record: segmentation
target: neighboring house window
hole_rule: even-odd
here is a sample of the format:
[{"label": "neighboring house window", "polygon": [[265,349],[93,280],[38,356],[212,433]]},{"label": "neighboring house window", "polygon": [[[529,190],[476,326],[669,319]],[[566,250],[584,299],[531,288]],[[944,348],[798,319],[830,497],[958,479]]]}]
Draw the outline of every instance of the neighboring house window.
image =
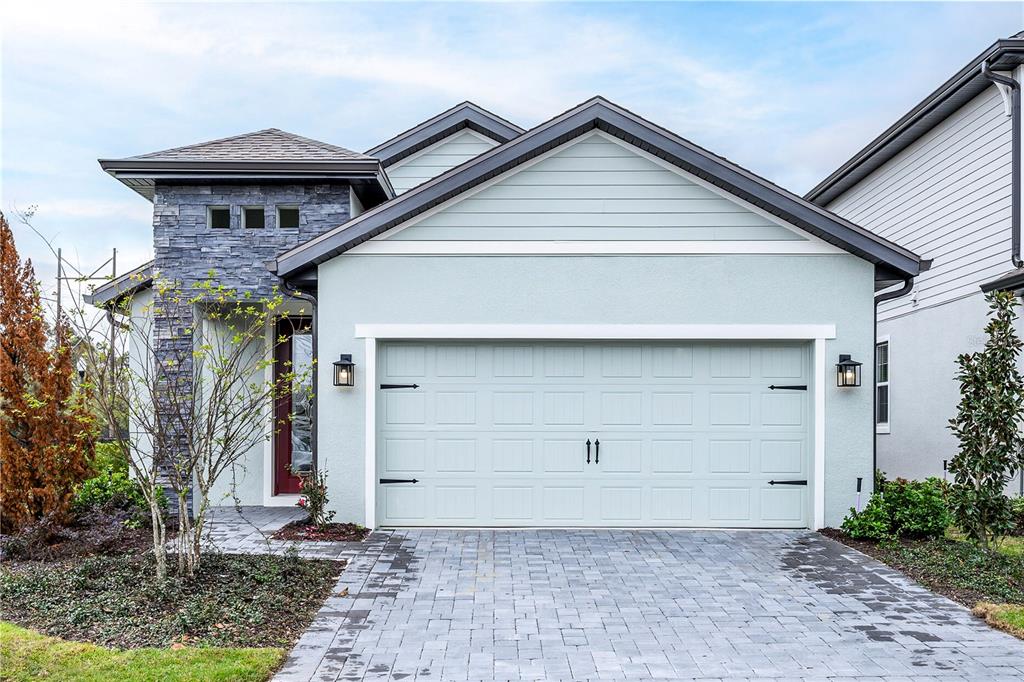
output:
[{"label": "neighboring house window", "polygon": [[875,368],[876,413],[876,430],[885,433],[889,432],[890,395],[889,388],[889,342],[887,338],[876,343]]},{"label": "neighboring house window", "polygon": [[265,211],[263,206],[258,207],[244,207],[242,212],[243,216],[243,227],[248,228],[265,228]]},{"label": "neighboring house window", "polygon": [[216,229],[226,229],[230,228],[230,211],[229,207],[223,206],[212,206],[208,208],[208,227]]},{"label": "neighboring house window", "polygon": [[278,228],[285,229],[299,229],[299,211],[298,207],[291,206],[277,207]]}]

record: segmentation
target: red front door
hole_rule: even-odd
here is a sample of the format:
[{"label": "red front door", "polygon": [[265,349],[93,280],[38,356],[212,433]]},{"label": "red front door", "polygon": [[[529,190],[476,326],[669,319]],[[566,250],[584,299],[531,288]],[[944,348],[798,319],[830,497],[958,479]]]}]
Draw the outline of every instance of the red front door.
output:
[{"label": "red front door", "polygon": [[312,364],[312,330],[309,318],[282,318],[276,322],[275,337],[275,382],[280,380],[283,373],[294,372],[299,375],[299,381],[293,383],[277,400],[275,406],[274,467],[274,495],[299,493],[301,482],[297,474],[310,471],[312,467],[312,433],[311,390],[312,374],[309,370]]}]

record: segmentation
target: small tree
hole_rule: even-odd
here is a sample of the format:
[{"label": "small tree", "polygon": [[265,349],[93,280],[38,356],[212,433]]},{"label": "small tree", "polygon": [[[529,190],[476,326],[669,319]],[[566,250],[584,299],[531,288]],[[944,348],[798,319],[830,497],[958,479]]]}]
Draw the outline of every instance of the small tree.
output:
[{"label": "small tree", "polygon": [[990,309],[990,319],[984,330],[988,337],[983,351],[960,355],[957,360],[961,396],[956,415],[948,425],[959,441],[959,451],[949,463],[949,470],[954,477],[949,496],[954,522],[969,537],[986,548],[1009,529],[1011,518],[1010,502],[1003,491],[1020,466],[1024,444],[1021,431],[1024,414],[1024,381],[1016,365],[1024,344],[1016,334],[1014,323],[1017,317],[1015,296],[1008,292],[997,292],[986,296]]},{"label": "small tree", "polygon": [[4,216],[0,213],[0,454],[0,527],[7,531],[50,514],[59,519],[69,510],[75,485],[88,475],[93,442],[94,421],[81,390],[75,383],[75,372],[65,321],[57,318],[52,344],[48,339],[40,293],[31,262],[21,263],[14,243],[13,234]]},{"label": "small tree", "polygon": [[[273,437],[280,424],[271,423],[274,401],[305,381],[314,369],[285,367],[270,373],[279,339],[266,336],[274,321],[287,316],[282,295],[275,290],[270,296],[259,297],[220,285],[212,272],[203,280],[186,285],[154,274],[152,302],[126,296],[109,313],[118,321],[114,349],[102,343],[83,345],[98,404],[107,424],[116,425],[127,414],[131,434],[118,433],[117,441],[150,506],[158,578],[166,577],[166,522],[160,508],[160,490],[165,487],[178,504],[177,536],[174,542],[179,576],[193,576],[200,565],[203,535],[215,485],[242,465],[243,456],[254,446]],[[76,313],[80,336],[97,338],[100,323],[82,307]],[[173,343],[159,343],[155,321],[161,317],[187,321],[184,325],[173,324]],[[108,364],[108,352],[129,361]]]}]

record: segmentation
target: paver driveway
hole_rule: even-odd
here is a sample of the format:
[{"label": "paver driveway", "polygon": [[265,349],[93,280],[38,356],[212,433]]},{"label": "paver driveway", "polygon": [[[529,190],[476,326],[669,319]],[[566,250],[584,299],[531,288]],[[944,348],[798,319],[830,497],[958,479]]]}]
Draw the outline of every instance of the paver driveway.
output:
[{"label": "paver driveway", "polygon": [[332,596],[279,673],[280,680],[393,679],[467,680],[534,679],[806,679],[971,680],[1024,679],[1024,643],[987,627],[961,607],[918,586],[875,561],[811,532],[556,530],[473,531],[419,530],[373,534],[342,576],[339,591],[347,589],[347,596]]}]

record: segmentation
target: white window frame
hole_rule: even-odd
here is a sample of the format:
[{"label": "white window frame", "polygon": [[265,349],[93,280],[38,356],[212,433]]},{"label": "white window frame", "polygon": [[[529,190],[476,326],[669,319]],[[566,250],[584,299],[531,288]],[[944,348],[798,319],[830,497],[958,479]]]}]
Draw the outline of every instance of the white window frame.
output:
[{"label": "white window frame", "polygon": [[[267,225],[266,214],[266,205],[247,205],[241,207],[241,224],[243,229],[265,229]],[[257,228],[250,228],[247,223],[246,216],[246,211],[253,209],[261,209],[264,214],[264,226]]]},{"label": "white window frame", "polygon": [[[212,205],[207,207],[207,227],[210,229],[216,229],[218,230],[231,228],[231,207],[227,205]],[[212,214],[213,210],[227,210],[229,219],[227,228],[214,228],[212,224]]]},{"label": "white window frame", "polygon": [[[891,341],[889,335],[877,337],[873,356],[874,408],[873,419],[875,423],[875,433],[880,434],[891,434],[891,408],[892,404],[891,381]],[[878,390],[880,386],[886,386],[888,400],[887,405],[886,422],[878,422]],[[882,382],[878,381],[878,347],[884,344],[886,348],[886,381]]]},{"label": "white window frame", "polygon": [[282,227],[281,222],[281,209],[290,210],[288,209],[294,210],[299,213],[300,225],[301,223],[301,211],[299,205],[295,204],[283,204],[281,205],[275,205],[275,211],[276,225],[277,229],[299,230],[299,224],[294,227],[286,228]]}]

